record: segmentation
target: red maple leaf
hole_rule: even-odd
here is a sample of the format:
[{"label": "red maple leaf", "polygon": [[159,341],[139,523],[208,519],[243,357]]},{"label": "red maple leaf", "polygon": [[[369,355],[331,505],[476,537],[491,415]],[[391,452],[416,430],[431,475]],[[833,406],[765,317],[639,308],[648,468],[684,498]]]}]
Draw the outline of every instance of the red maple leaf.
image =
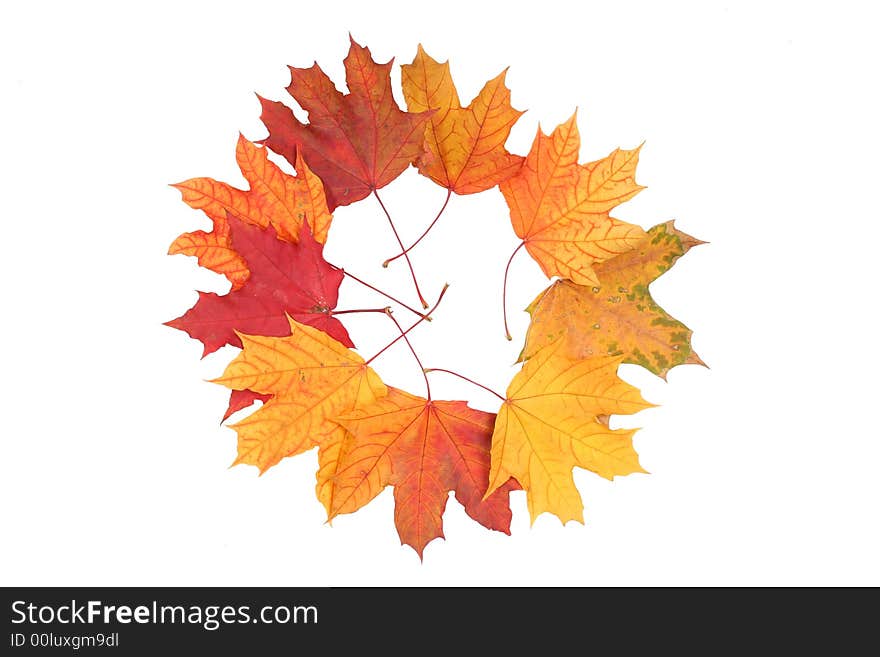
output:
[{"label": "red maple leaf", "polygon": [[322,256],[323,246],[314,239],[307,222],[303,222],[297,243],[279,240],[272,225],[263,228],[245,223],[231,214],[227,214],[232,247],[246,262],[251,275],[243,286],[224,295],[200,292],[198,302],[182,316],[165,324],[184,331],[204,344],[203,357],[227,344],[242,347],[236,331],[267,336],[282,336],[290,333],[288,315],[301,323],[316,327],[350,348],[353,344],[345,328],[331,313],[337,302],[339,287],[344,276],[342,271],[331,266]]},{"label": "red maple leaf", "polygon": [[400,109],[393,97],[390,76],[393,59],[382,65],[374,61],[368,48],[360,46],[352,38],[349,53],[344,62],[349,94],[342,94],[317,64],[305,69],[290,67],[291,83],[286,89],[308,114],[309,123],[302,124],[285,104],[260,98],[262,110],[261,118],[270,132],[264,143],[294,164],[298,150],[308,165],[323,181],[330,212],[340,205],[347,205],[364,198],[376,189],[382,188],[402,173],[410,163],[424,153],[424,124],[433,111],[410,113]]}]

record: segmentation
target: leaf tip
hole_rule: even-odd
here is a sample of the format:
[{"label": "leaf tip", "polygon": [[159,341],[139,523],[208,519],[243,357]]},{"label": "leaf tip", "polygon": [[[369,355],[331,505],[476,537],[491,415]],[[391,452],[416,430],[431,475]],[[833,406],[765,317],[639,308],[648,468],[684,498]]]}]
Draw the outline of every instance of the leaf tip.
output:
[{"label": "leaf tip", "polygon": [[332,499],[326,503],[325,508],[327,512],[327,517],[324,524],[331,527],[333,526],[333,521],[339,514],[338,509],[334,511],[332,507],[333,503]]},{"label": "leaf tip", "polygon": [[[647,400],[643,399],[644,409],[642,410],[645,410],[653,408],[658,408],[661,406],[658,404],[656,404]],[[636,431],[639,429],[635,429]]]}]

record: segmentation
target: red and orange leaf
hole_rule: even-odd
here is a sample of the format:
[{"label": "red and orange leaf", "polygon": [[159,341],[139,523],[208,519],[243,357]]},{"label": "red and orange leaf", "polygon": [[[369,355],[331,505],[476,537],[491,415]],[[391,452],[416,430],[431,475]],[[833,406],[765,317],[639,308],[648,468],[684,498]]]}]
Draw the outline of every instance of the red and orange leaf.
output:
[{"label": "red and orange leaf", "polygon": [[[324,502],[330,518],[342,513],[353,512],[365,505],[388,485],[394,486],[396,526],[402,543],[410,545],[422,556],[424,548],[431,540],[443,536],[442,518],[450,490],[473,519],[488,528],[508,533],[511,517],[508,492],[518,487],[515,482],[507,482],[484,500],[488,480],[490,437],[495,415],[470,408],[462,401],[430,401],[390,387],[387,395],[373,403],[340,416],[336,420],[349,432],[334,455],[337,460],[332,478],[326,481]],[[331,457],[325,453],[323,457],[325,466]]]},{"label": "red and orange leaf", "polygon": [[281,239],[296,242],[303,223],[307,219],[318,242],[325,243],[332,216],[327,208],[321,181],[301,159],[295,161],[297,176],[289,176],[268,159],[266,149],[255,145],[240,135],[236,149],[236,160],[241,171],[250,186],[250,190],[242,190],[210,178],[196,178],[172,185],[181,192],[184,202],[196,209],[202,209],[215,225],[212,232],[197,231],[183,234],[172,243],[168,254],[183,254],[197,257],[200,265],[228,277],[234,289],[241,287],[247,279],[248,271],[243,259],[231,246],[226,218],[228,212],[247,223],[262,227],[271,225]]},{"label": "red and orange leaf", "polygon": [[291,75],[290,94],[308,114],[308,124],[298,122],[290,108],[279,102],[262,99],[262,119],[270,134],[264,143],[293,163],[299,153],[324,183],[328,206],[332,212],[338,205],[347,205],[366,197],[374,190],[383,187],[400,175],[423,151],[424,125],[431,112],[411,113],[402,111],[393,98],[390,75],[393,60],[381,65],[372,59],[369,49],[359,45],[352,39],[348,56],[344,60],[349,94],[342,95],[317,64],[305,69],[290,67]]},{"label": "red and orange leaf", "polygon": [[640,227],[610,217],[610,210],[636,195],[642,188],[634,180],[639,148],[629,151],[618,149],[604,159],[584,165],[578,164],[580,138],[574,114],[568,121],[557,127],[549,137],[539,129],[531,150],[518,174],[501,183],[500,188],[508,204],[513,228],[548,277],[558,276],[582,285],[599,285],[593,266],[636,247],[646,235]]},{"label": "red and orange leaf", "polygon": [[227,409],[221,421],[225,422],[232,414],[249,407],[257,401],[265,402],[272,398],[272,394],[263,394],[255,392],[251,390],[232,390],[230,394],[230,398]]},{"label": "red and orange leaf", "polygon": [[261,473],[284,458],[301,453],[325,442],[341,441],[345,431],[333,420],[336,416],[369,405],[388,391],[378,376],[359,355],[325,333],[289,318],[287,335],[276,337],[240,334],[242,351],[229,365],[222,376],[214,381],[234,390],[248,390],[273,397],[251,415],[232,426],[238,434],[238,456],[234,464],[244,463],[258,467]]},{"label": "red and orange leaf", "polygon": [[634,413],[650,406],[641,396],[638,390],[616,376],[620,358],[607,357],[573,360],[561,355],[563,342],[557,341],[537,352],[514,377],[507,391],[507,398],[498,413],[492,437],[489,493],[504,485],[513,476],[527,493],[527,501],[532,521],[543,512],[554,513],[564,523],[571,519],[583,522],[583,505],[572,475],[573,466],[586,468],[606,478],[643,471],[632,443],[633,430],[611,430],[606,423],[606,415]]},{"label": "red and orange leaf", "polygon": [[402,66],[402,86],[408,109],[412,112],[436,110],[427,123],[425,130],[425,140],[430,153],[418,158],[416,162],[420,172],[441,186],[460,194],[472,194],[491,188],[515,174],[522,167],[523,157],[506,152],[505,143],[513,125],[524,112],[512,109],[509,92],[504,83],[506,71],[489,81],[466,108],[461,107],[457,91],[450,75],[448,62],[441,64],[428,56],[420,45],[412,64]]},{"label": "red and orange leaf", "polygon": [[527,359],[542,347],[559,339],[563,341],[561,353],[570,358],[577,359],[599,355],[622,355],[623,362],[639,364],[662,377],[674,366],[687,363],[703,363],[691,347],[692,330],[666,313],[652,298],[648,288],[649,284],[668,269],[693,246],[702,243],[679,230],[670,221],[650,228],[646,237],[636,248],[597,265],[595,270],[600,282],[600,286],[583,286],[564,280],[558,280],[540,294],[528,309],[532,316],[520,360]]},{"label": "red and orange leaf", "polygon": [[347,346],[354,346],[345,328],[331,313],[337,302],[339,288],[344,274],[327,263],[322,256],[323,246],[313,238],[307,221],[302,223],[298,243],[279,240],[271,224],[265,228],[247,224],[229,213],[227,219],[232,247],[244,258],[251,275],[243,286],[222,296],[212,293],[199,292],[199,301],[182,316],[165,324],[186,332],[204,344],[203,357],[225,345],[242,346],[236,332],[273,336],[286,335],[289,329],[287,314],[300,322],[316,327]]}]

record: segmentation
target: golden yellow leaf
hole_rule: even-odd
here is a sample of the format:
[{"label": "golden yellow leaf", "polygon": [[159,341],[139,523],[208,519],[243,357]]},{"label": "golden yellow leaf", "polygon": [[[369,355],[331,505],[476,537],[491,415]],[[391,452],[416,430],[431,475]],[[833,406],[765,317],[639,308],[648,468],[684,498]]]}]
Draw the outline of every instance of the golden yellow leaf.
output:
[{"label": "golden yellow leaf", "polygon": [[583,522],[582,501],[573,481],[572,470],[574,466],[586,468],[606,478],[643,471],[632,443],[633,430],[612,430],[602,420],[604,415],[633,413],[651,406],[634,387],[621,380],[616,374],[620,359],[612,357],[573,360],[560,355],[563,345],[558,341],[541,350],[525,363],[508,387],[506,399],[498,413],[492,439],[488,494],[514,477],[527,493],[527,501],[532,520],[545,511],[557,515],[563,523],[572,520]]},{"label": "golden yellow leaf", "polygon": [[558,276],[583,285],[598,285],[593,265],[635,248],[646,234],[640,227],[610,217],[610,210],[634,196],[643,188],[634,182],[639,150],[616,150],[607,157],[585,165],[578,164],[580,138],[574,115],[547,136],[539,128],[531,150],[518,174],[501,183],[500,187],[509,207],[512,224],[517,235],[548,277]]},{"label": "golden yellow leaf", "polygon": [[387,394],[387,389],[378,376],[360,356],[319,329],[290,320],[291,336],[270,337],[239,334],[243,349],[215,382],[235,390],[248,390],[274,396],[254,413],[233,426],[238,435],[238,457],[235,462],[255,465],[263,472],[287,456],[298,454],[326,441],[341,440],[344,431],[332,418],[370,403]]},{"label": "golden yellow leaf", "polygon": [[510,91],[504,84],[506,70],[486,83],[476,98],[465,108],[461,107],[457,91],[451,77],[448,62],[441,64],[428,56],[420,45],[412,64],[401,66],[403,90],[409,112],[437,110],[426,123],[425,137],[429,152],[427,157],[422,156],[416,161],[419,171],[440,185],[459,194],[470,194],[486,190],[515,174],[522,165],[523,157],[508,153],[504,146],[513,125],[524,112],[513,109],[510,103]]}]

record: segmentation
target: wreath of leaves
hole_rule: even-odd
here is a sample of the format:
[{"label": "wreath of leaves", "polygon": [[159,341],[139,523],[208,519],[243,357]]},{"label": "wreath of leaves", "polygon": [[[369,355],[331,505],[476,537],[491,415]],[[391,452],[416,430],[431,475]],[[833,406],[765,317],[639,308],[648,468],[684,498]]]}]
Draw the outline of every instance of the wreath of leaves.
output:
[{"label": "wreath of leaves", "polygon": [[[490,529],[510,533],[509,491],[524,489],[532,519],[544,512],[582,522],[582,503],[571,474],[576,465],[608,478],[643,471],[631,441],[635,430],[609,428],[609,415],[634,413],[651,405],[616,374],[620,363],[635,363],[662,377],[675,365],[701,362],[690,346],[691,331],[653,302],[647,286],[699,241],[676,229],[671,220],[646,230],[611,217],[611,210],[643,189],[634,180],[640,149],[617,150],[599,161],[578,164],[580,141],[575,115],[547,135],[539,129],[528,155],[509,154],[504,145],[521,112],[512,108],[504,72],[488,82],[466,108],[461,105],[447,63],[437,63],[420,46],[413,63],[401,66],[406,112],[397,105],[391,92],[391,63],[376,64],[368,49],[352,41],[345,65],[348,94],[341,94],[318,66],[291,69],[290,95],[308,112],[309,121],[302,124],[285,104],[262,99],[262,117],[270,135],[259,146],[240,136],[235,156],[250,189],[242,190],[206,177],[175,184],[185,202],[210,217],[214,230],[185,233],[175,240],[168,253],[196,256],[200,265],[228,277],[232,289],[225,295],[200,292],[197,304],[169,324],[202,342],[204,356],[228,344],[242,349],[216,382],[232,389],[224,419],[260,400],[263,406],[233,426],[238,435],[238,463],[254,465],[262,472],[285,458],[319,447],[316,494],[331,518],[360,509],[389,485],[394,488],[395,522],[401,540],[422,555],[426,544],[443,535],[442,517],[450,491],[473,519]],[[517,372],[503,396],[469,377],[443,368],[424,368],[407,335],[435,312],[447,288],[430,307],[421,292],[410,254],[441,217],[452,195],[481,193],[498,186],[505,199],[519,244],[507,264],[502,295],[507,340],[506,278],[514,257],[523,247],[553,281],[528,308],[531,318]],[[374,196],[401,248],[384,266],[403,258],[422,308],[404,302],[322,257],[334,209]],[[442,208],[418,240],[405,247],[378,192],[410,166],[448,191]],[[398,327],[399,337],[368,359],[360,357],[339,316],[356,312],[384,313]],[[406,344],[425,377],[425,398],[384,385],[370,364],[395,344]],[[454,375],[494,393],[501,401],[497,415],[470,408],[466,402],[432,399],[429,374]],[[337,311],[338,287],[346,276],[414,317],[404,328],[390,306]],[[287,175],[267,157],[267,148],[289,160],[297,175]]]}]

